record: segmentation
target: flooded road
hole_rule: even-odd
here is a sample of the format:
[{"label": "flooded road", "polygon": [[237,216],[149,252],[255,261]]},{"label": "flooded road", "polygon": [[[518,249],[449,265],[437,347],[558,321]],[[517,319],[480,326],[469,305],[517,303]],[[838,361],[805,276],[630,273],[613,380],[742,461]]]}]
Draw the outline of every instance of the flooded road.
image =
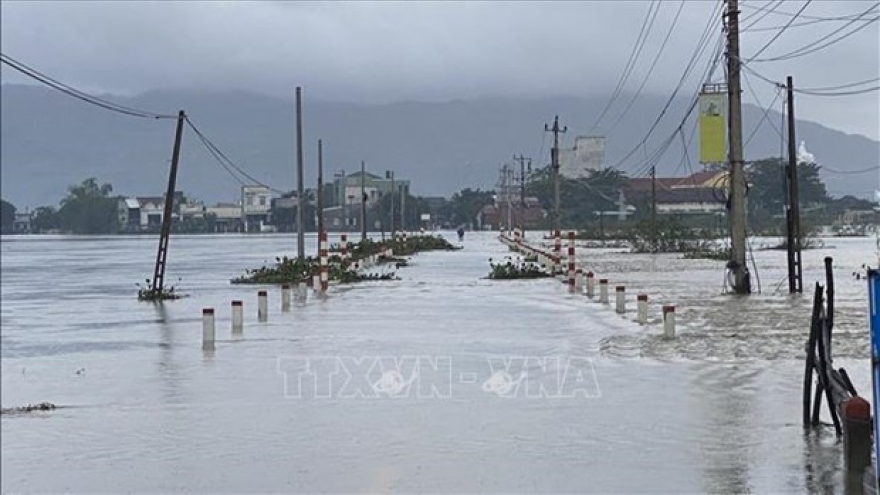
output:
[{"label": "flooded road", "polygon": [[[146,492],[339,492],[842,493],[841,453],[831,430],[805,437],[800,421],[802,362],[812,294],[792,298],[774,287],[785,273],[783,251],[754,251],[764,291],[745,300],[721,295],[723,262],[679,260],[676,255],[630,255],[612,250],[579,250],[579,258],[599,276],[624,284],[631,299],[638,291],[650,294],[654,321],[663,302],[676,303],[680,338],[665,342],[658,322],[642,327],[633,322],[634,312],[623,317],[552,280],[490,281],[488,260],[509,254],[492,233],[468,233],[462,251],[419,254],[398,274],[403,280],[331,288],[329,294],[280,313],[280,292],[270,286],[269,322],[257,323],[255,286],[230,285],[229,279],[295,250],[295,236],[184,236],[171,238],[167,279],[191,297],[157,306],[136,301],[136,283],[151,275],[157,240],[152,237],[4,237],[2,243],[2,396],[3,408],[47,401],[63,406],[55,411],[2,416],[2,491]],[[835,257],[837,298],[836,365],[845,366],[859,391],[869,391],[866,281],[856,281],[850,273],[874,259],[874,239],[829,239],[834,248],[804,252],[804,287],[823,280],[822,257]],[[217,308],[217,350],[212,356],[201,352],[201,308]],[[229,304],[234,298],[245,301],[244,338],[231,338]]]}]

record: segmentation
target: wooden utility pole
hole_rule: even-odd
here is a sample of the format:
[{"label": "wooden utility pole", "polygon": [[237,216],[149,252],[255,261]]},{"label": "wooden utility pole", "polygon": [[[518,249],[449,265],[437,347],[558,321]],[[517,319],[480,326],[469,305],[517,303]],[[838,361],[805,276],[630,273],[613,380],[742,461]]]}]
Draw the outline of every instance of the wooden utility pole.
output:
[{"label": "wooden utility pole", "polygon": [[742,132],[741,91],[740,71],[741,67],[739,45],[738,0],[727,0],[728,5],[727,16],[728,37],[727,42],[729,124],[728,128],[729,140],[730,182],[731,259],[728,264],[734,275],[733,288],[737,294],[747,294],[751,293],[750,276],[746,263],[746,221],[745,198],[746,184],[744,170]]},{"label": "wooden utility pole", "polygon": [[656,171],[655,166],[651,166],[651,198],[652,203],[651,216],[651,238],[652,252],[657,253],[657,239],[656,216],[657,211],[656,190]]},{"label": "wooden utility pole", "polygon": [[321,234],[324,232],[323,205],[323,163],[322,140],[318,139],[318,172],[316,198],[317,208],[317,213],[318,247],[320,253]]},{"label": "wooden utility pole", "polygon": [[365,163],[363,160],[361,163],[361,227],[362,241],[365,241],[367,237],[366,214],[366,203],[365,180]]},{"label": "wooden utility pole", "polygon": [[558,122],[558,114],[554,119],[554,123],[551,128],[545,123],[545,132],[553,132],[554,142],[551,152],[551,164],[553,172],[554,186],[554,208],[553,229],[557,232],[560,228],[560,174],[559,169],[560,167],[558,158],[559,150],[559,142],[558,138],[559,134],[567,132],[567,126],[560,129]]},{"label": "wooden utility pole", "polygon": [[788,204],[786,209],[787,231],[787,252],[789,287],[789,293],[802,293],[802,280],[800,234],[799,202],[798,159],[795,144],[795,130],[793,78],[788,75],[786,84],[787,92],[788,148],[788,160],[786,177],[787,183],[787,194]]},{"label": "wooden utility pole", "polygon": [[303,198],[304,194],[303,179],[303,158],[302,135],[302,106],[301,87],[296,87],[296,119],[297,173],[297,251],[299,260],[305,260],[305,248],[303,218],[303,209],[304,203]]},{"label": "wooden utility pole", "polygon": [[162,223],[160,235],[160,239],[154,271],[151,290],[156,295],[160,295],[164,287],[164,278],[173,211],[173,205],[175,197],[176,179],[179,161],[180,149],[182,136],[183,124],[186,118],[185,112],[181,110],[178,115],[167,189],[166,193]]}]

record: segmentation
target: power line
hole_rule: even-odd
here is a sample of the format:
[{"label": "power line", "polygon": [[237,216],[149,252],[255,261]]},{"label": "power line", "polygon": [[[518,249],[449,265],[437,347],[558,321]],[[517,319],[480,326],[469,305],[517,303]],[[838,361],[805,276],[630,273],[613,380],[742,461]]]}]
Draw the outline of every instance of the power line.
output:
[{"label": "power line", "polygon": [[821,165],[820,168],[825,171],[828,171],[835,174],[844,175],[854,175],[866,173],[880,170],[880,165],[870,167],[863,169],[851,171],[846,171],[830,168],[824,165]]},{"label": "power line", "polygon": [[[697,50],[694,53],[677,86],[672,93],[660,113],[643,139],[635,146],[620,160],[613,167],[615,168],[633,156],[638,149],[649,139],[668,110],[680,90],[683,86],[686,79],[693,69],[698,58],[705,50],[708,45],[704,41],[705,37],[699,41]],[[700,79],[701,83],[710,78],[721,59],[723,35],[719,34],[715,49],[715,55],[711,57],[702,78]],[[698,99],[695,95],[684,117],[678,127],[682,127],[697,105]],[[663,151],[668,148],[675,136],[676,130],[661,147],[665,147]],[[704,34],[708,36],[709,30],[712,26],[710,21]]]},{"label": "power line", "polygon": [[[784,0],[775,0],[775,5],[767,10],[766,8],[769,4],[774,3],[774,0],[770,0],[762,7],[764,8],[763,13],[759,18],[752,21],[749,25],[744,27],[739,31],[741,32],[749,30],[769,15],[775,12],[777,8],[783,4]],[[762,12],[760,10],[755,12],[752,16],[744,16],[739,22],[744,23],[752,17]]]},{"label": "power line", "polygon": [[754,60],[778,39],[791,25],[798,17],[810,4],[813,0],[807,0],[797,13],[791,17],[787,24],[780,29],[771,39],[748,60]]},{"label": "power line", "polygon": [[813,91],[805,90],[795,90],[795,92],[802,94],[814,96],[836,97],[841,96],[848,96],[859,95],[877,91],[880,90],[880,86],[876,86],[858,90],[845,91],[831,92]]},{"label": "power line", "polygon": [[[803,19],[818,20],[847,20],[842,17],[826,17],[813,15],[795,14],[789,12],[781,11],[777,10],[779,9],[774,8],[772,12],[779,15],[783,15],[791,17],[798,17]],[[740,3],[739,6],[748,9],[761,11],[766,10],[766,5],[762,7],[758,7],[754,6],[744,3]],[[850,16],[843,16],[846,17],[852,17]]]},{"label": "power line", "polygon": [[[776,125],[767,118],[769,112],[780,96],[779,87],[777,87],[777,91],[773,100],[765,109],[761,119],[758,124],[743,145],[745,147],[751,140],[754,137],[764,121],[767,121],[779,136],[784,139],[782,132]],[[759,107],[764,107],[753,88],[746,72],[743,73],[743,78],[750,93]]]},{"label": "power line", "polygon": [[849,88],[876,82],[880,81],[880,77],[876,77],[874,78],[861,81],[832,86],[812,88],[802,88],[801,91],[812,91],[816,92],[827,91],[832,91],[836,90]]},{"label": "power line", "polygon": [[591,131],[596,129],[620,94],[635,65],[635,61],[638,59],[648,34],[659,10],[659,6],[655,0],[652,0],[645,18],[643,21],[639,34],[622,73],[609,100],[590,129]]},{"label": "power line", "polygon": [[877,2],[868,9],[842,26],[822,37],[808,44],[783,55],[761,59],[756,58],[760,52],[752,57],[749,61],[762,62],[779,61],[786,60],[803,56],[810,54],[828,47],[851,36],[872,24],[878,20],[880,16],[873,17],[851,31],[842,35],[834,40],[829,41],[823,45],[816,46],[860,20],[874,11],[880,6],[880,2]]},{"label": "power line", "polygon": [[247,185],[236,176],[230,169],[230,167],[247,179],[251,181],[251,184],[257,185],[265,187],[278,194],[286,194],[286,192],[275,189],[258,180],[237,165],[199,130],[187,116],[186,121],[190,127],[216,160],[239,182],[243,185]]},{"label": "power line", "polygon": [[670,26],[651,65],[636,92],[630,100],[623,112],[619,116],[608,130],[610,134],[622,120],[631,108],[642,92],[646,84],[650,78],[677,24],[677,23],[686,1],[682,0]]},{"label": "power line", "polygon": [[165,119],[176,119],[177,115],[163,114],[159,114],[115,103],[110,101],[81,91],[46,75],[39,71],[5,54],[0,53],[0,62],[21,73],[47,86],[79,100],[107,110],[126,115],[142,118]]},{"label": "power line", "polygon": [[[813,25],[825,22],[837,22],[853,20],[854,19],[869,22],[868,20],[858,18],[862,16],[862,14],[850,14],[852,15],[845,16],[822,18],[814,19],[792,24],[787,27],[791,28],[800,27]],[[747,28],[740,31],[742,32],[756,32],[773,31],[784,28],[780,25],[775,26],[769,26],[753,28]],[[876,10],[868,13],[880,13],[880,11],[876,11]]]}]

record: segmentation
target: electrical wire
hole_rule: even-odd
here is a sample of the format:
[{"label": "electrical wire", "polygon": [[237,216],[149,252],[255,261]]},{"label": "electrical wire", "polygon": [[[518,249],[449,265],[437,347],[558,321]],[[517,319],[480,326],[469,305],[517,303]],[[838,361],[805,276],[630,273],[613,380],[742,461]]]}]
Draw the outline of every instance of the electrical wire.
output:
[{"label": "electrical wire", "polygon": [[[769,0],[763,7],[767,10],[764,10],[762,15],[740,30],[740,32],[748,31],[770,14],[774,13],[778,7],[784,3],[784,0],[777,0],[774,6],[768,9],[765,8],[770,4],[775,2]],[[749,20],[752,16],[760,14],[763,11],[757,11],[751,16],[743,16],[740,20],[740,24],[744,23]]]},{"label": "electrical wire", "polygon": [[791,17],[787,24],[780,29],[768,42],[751,57],[746,60],[754,60],[775,42],[790,26],[802,13],[810,4],[813,0],[807,0],[797,13]]},{"label": "electrical wire", "polygon": [[607,113],[622,91],[623,87],[628,79],[643,48],[648,34],[659,11],[659,6],[656,0],[652,0],[636,41],[630,53],[630,55],[612,94],[605,106],[596,120],[590,128],[591,132],[597,128]]},{"label": "electrical wire", "polygon": [[[612,167],[617,168],[624,162],[634,155],[638,148],[647,142],[668,110],[683,85],[685,80],[692,70],[696,61],[708,45],[701,40],[698,48],[693,55],[678,84],[646,135],[636,146]],[[697,91],[692,100],[684,116],[674,132],[657,149],[653,156],[657,159],[662,156],[674,140],[676,131],[682,127],[693,112],[698,103],[699,91]],[[723,36],[719,34],[715,49],[715,55],[709,59],[709,63],[700,80],[702,82],[710,79],[722,56]],[[645,173],[651,167],[645,167],[640,170]],[[707,34],[711,24],[707,25]]]},{"label": "electrical wire", "polygon": [[681,13],[685,4],[685,0],[682,0],[677,10],[670,26],[656,54],[652,63],[636,92],[629,101],[626,107],[607,131],[608,133],[612,132],[627,114],[635,102],[641,94],[646,84],[649,80],[664,51],[665,48],[676,26]]},{"label": "electrical wire", "polygon": [[[841,20],[841,17],[827,17],[801,14],[796,16],[803,19],[818,20]],[[745,3],[740,3],[739,5],[740,7],[758,11],[765,10],[766,5],[763,7],[758,7]],[[780,15],[783,15],[791,17],[797,15],[792,13],[783,11],[779,11],[778,9],[773,9],[773,13]],[[852,16],[844,16],[849,18]]]},{"label": "electrical wire", "polygon": [[92,95],[86,93],[46,75],[39,71],[3,53],[0,53],[0,62],[21,73],[47,86],[74,98],[101,108],[125,115],[142,118],[163,119],[176,119],[178,115],[166,114],[160,114],[118,104],[102,98]]},{"label": "electrical wire", "polygon": [[866,16],[871,14],[880,6],[880,2],[876,2],[869,8],[842,26],[820,38],[810,43],[792,51],[782,55],[761,59],[757,58],[763,50],[760,51],[751,57],[750,61],[761,62],[766,62],[787,60],[807,55],[828,47],[851,36],[879,20],[880,16],[876,16],[868,20],[863,24],[833,40],[829,41],[823,45],[817,46]]},{"label": "electrical wire", "polygon": [[761,104],[760,100],[749,81],[747,74],[744,71],[744,80],[748,89],[758,105],[764,109],[761,119],[752,132],[743,144],[744,148],[749,144],[760,128],[765,121],[769,124],[777,134],[781,137],[783,136],[782,132],[768,117],[769,112],[780,96],[780,88],[778,87],[774,98],[766,108]]},{"label": "electrical wire", "polygon": [[[839,22],[853,20],[854,18],[859,21],[858,17],[862,14],[854,14],[847,16],[821,18],[809,20],[798,23],[794,23],[788,26],[790,28],[800,27],[813,25],[825,22]],[[745,28],[739,32],[756,32],[773,31],[784,28],[780,25],[776,26],[769,26],[754,28]],[[876,10],[868,13],[880,13],[880,11],[876,11]],[[806,16],[800,16],[803,18]]]},{"label": "electrical wire", "polygon": [[880,81],[880,77],[876,77],[874,78],[856,82],[833,86],[812,88],[801,88],[800,91],[812,91],[814,92],[831,91],[850,88],[871,83]]},{"label": "electrical wire", "polygon": [[197,136],[202,143],[223,168],[227,170],[241,185],[248,185],[234,174],[233,170],[250,181],[252,185],[257,185],[265,187],[278,194],[286,194],[286,192],[275,189],[256,179],[235,163],[212,142],[193,124],[191,120],[187,116],[186,122]]},{"label": "electrical wire", "polygon": [[880,90],[880,86],[876,86],[859,90],[829,92],[802,90],[795,89],[795,92],[806,95],[815,96],[831,97],[848,96],[860,95]]},{"label": "electrical wire", "polygon": [[830,168],[822,164],[821,168],[822,170],[841,175],[856,175],[876,171],[880,170],[880,166],[873,166],[863,169],[848,171],[841,170]]}]

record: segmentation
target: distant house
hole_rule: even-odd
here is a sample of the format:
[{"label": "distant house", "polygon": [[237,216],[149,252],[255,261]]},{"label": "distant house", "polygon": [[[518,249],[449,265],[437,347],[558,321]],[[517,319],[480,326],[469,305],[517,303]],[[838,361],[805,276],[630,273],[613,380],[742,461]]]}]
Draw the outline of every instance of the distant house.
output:
[{"label": "distant house", "polygon": [[[392,179],[366,172],[362,175],[359,171],[348,175],[338,174],[329,188],[325,185],[324,194],[324,206],[358,205],[361,203],[362,179],[363,177],[363,190],[368,207],[373,205],[380,200],[383,196],[392,192]],[[410,194],[410,180],[393,180],[394,195]]]},{"label": "distant house", "polygon": [[246,185],[241,187],[241,221],[246,232],[258,232],[262,231],[264,226],[269,224],[270,214],[272,206],[272,193],[269,187],[260,185]]},{"label": "distant house", "polygon": [[508,202],[504,200],[500,201],[496,200],[493,204],[484,205],[480,210],[476,220],[480,229],[496,230],[496,229],[522,226],[526,229],[536,228],[544,217],[544,212],[537,197],[526,197],[523,205],[517,196],[515,201],[511,197],[509,213],[511,223],[508,227]]},{"label": "distant house", "polygon": [[[124,232],[135,232],[152,231],[160,229],[163,221],[165,205],[164,196],[144,196],[140,197],[120,197],[117,204],[117,216],[120,228]],[[188,215],[198,213],[201,207],[197,204],[189,205],[183,203],[184,197],[182,192],[176,192],[174,202],[172,206],[172,219],[181,217],[184,213]]]},{"label": "distant house", "polygon": [[640,178],[628,179],[624,191],[628,200],[651,201],[653,193],[655,195],[658,214],[692,215],[708,215],[722,214],[726,212],[726,190],[728,183],[728,177],[725,171],[703,171],[684,177],[662,178]]},{"label": "distant house", "polygon": [[27,212],[21,213],[15,213],[12,232],[16,234],[26,234],[32,232],[32,214]]},{"label": "distant house", "polygon": [[120,198],[118,204],[118,217],[120,230],[124,232],[137,232],[140,230],[141,214],[140,215],[141,209],[139,201],[135,198]]},{"label": "distant house", "polygon": [[214,228],[215,232],[221,233],[234,232],[242,232],[242,208],[240,204],[234,203],[218,203],[216,206],[205,207],[205,214],[211,214],[215,216]]}]

